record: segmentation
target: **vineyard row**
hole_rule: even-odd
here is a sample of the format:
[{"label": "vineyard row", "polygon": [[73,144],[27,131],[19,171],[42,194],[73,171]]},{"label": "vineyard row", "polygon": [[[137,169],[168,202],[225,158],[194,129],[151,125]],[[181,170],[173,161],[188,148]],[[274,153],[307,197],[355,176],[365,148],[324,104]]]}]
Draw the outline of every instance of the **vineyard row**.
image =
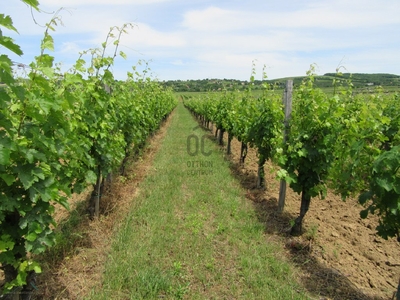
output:
[{"label": "vineyard row", "polygon": [[302,230],[302,221],[309,208],[311,200],[315,196],[325,197],[328,188],[345,198],[358,195],[359,202],[365,207],[359,214],[364,218],[370,213],[378,215],[380,220],[376,230],[384,238],[397,237],[400,242],[400,100],[399,94],[386,94],[379,89],[373,94],[352,94],[351,81],[347,80],[345,88],[341,88],[340,73],[334,83],[335,89],[333,94],[329,95],[313,85],[315,74],[312,66],[308,73],[308,77],[293,94],[292,110],[290,118],[285,121],[284,111],[281,94],[276,93],[271,87],[266,86],[261,96],[255,97],[251,90],[251,84],[246,91],[226,91],[210,93],[200,98],[186,98],[184,104],[207,128],[211,124],[216,124],[218,135],[218,142],[222,144],[224,132],[228,133],[227,152],[230,153],[230,142],[234,136],[242,143],[240,161],[243,165],[246,155],[248,146],[256,148],[259,162],[257,187],[265,188],[264,163],[270,159],[275,166],[277,178],[288,182],[293,190],[301,195],[300,213],[292,228],[292,234],[300,234]]},{"label": "vineyard row", "polygon": [[[68,199],[72,193],[79,193],[93,184],[93,190],[89,207],[92,216],[98,215],[102,187],[108,175],[114,172],[123,173],[127,158],[143,147],[147,138],[153,134],[177,104],[172,92],[147,76],[145,70],[142,75],[134,67],[125,80],[116,80],[110,70],[118,54],[125,59],[125,54],[118,51],[120,38],[129,26],[113,27],[101,47],[82,52],[73,67],[68,72],[62,72],[48,52],[54,50],[54,42],[51,33],[58,21],[56,16],[46,27],[39,54],[28,68],[17,71],[13,70],[13,63],[7,55],[0,55],[0,82],[4,85],[0,89],[0,261],[5,278],[3,293],[30,293],[35,274],[41,272],[40,266],[34,259],[36,254],[42,253],[56,242],[53,229],[56,225],[53,216],[56,203],[68,208]],[[11,38],[0,34],[0,44],[20,56],[22,52]],[[0,14],[0,25],[11,30],[15,30],[10,17]],[[36,1],[23,1],[37,10]],[[111,55],[105,54],[111,46]]]}]

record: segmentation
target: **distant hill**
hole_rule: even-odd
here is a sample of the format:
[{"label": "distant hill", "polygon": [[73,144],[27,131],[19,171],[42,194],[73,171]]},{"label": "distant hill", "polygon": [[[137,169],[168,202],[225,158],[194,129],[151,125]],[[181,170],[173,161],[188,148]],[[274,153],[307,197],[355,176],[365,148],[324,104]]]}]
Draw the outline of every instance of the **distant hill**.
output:
[{"label": "distant hill", "polygon": [[[391,74],[383,74],[345,73],[338,76],[334,73],[327,73],[323,75],[315,77],[315,86],[322,88],[333,88],[333,80],[336,78],[341,79],[343,83],[350,78],[353,85],[356,89],[367,89],[373,87],[380,86],[392,90],[400,90],[400,76]],[[230,79],[204,79],[200,80],[173,80],[160,82],[165,86],[171,88],[176,92],[203,92],[220,90],[225,89],[229,90],[236,89],[240,90],[245,89],[249,82],[240,80]],[[305,76],[299,76],[297,77],[291,77],[262,81],[257,79],[254,83],[254,90],[262,89],[262,84],[265,83],[273,84],[278,88],[283,88],[287,79],[292,79],[295,87],[301,84],[301,83],[305,78]]]}]

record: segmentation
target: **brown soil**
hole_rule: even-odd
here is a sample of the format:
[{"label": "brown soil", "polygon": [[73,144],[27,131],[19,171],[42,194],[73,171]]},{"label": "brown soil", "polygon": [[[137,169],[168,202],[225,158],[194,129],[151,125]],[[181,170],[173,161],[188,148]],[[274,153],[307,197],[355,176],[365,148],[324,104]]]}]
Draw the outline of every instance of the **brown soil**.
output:
[{"label": "brown soil", "polygon": [[[235,139],[232,142],[232,154],[226,157],[231,163],[231,170],[247,191],[247,198],[253,201],[260,221],[264,223],[268,237],[284,244],[286,251],[287,257],[299,267],[302,275],[300,279],[304,287],[320,299],[391,299],[396,290],[400,275],[400,245],[395,239],[385,240],[377,236],[375,229],[377,225],[377,218],[373,216],[366,219],[361,219],[359,214],[362,208],[355,199],[349,199],[345,202],[338,196],[331,193],[323,200],[316,198],[312,200],[309,210],[304,220],[303,233],[302,237],[293,237],[288,234],[290,227],[290,222],[296,218],[300,210],[300,196],[287,187],[284,214],[277,213],[280,183],[275,177],[277,168],[268,162],[265,166],[267,190],[256,189],[257,169],[258,168],[256,150],[249,148],[244,167],[239,166],[240,142]],[[214,132],[210,133],[210,138],[214,139]],[[226,151],[226,144],[221,150]],[[223,141],[227,141],[226,135]]]}]

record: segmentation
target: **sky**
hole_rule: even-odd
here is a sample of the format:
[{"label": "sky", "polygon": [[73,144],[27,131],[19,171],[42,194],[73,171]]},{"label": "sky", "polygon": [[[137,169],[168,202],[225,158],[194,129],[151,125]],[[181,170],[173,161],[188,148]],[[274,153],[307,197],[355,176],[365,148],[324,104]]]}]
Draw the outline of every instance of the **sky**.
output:
[{"label": "sky", "polygon": [[[400,0],[248,0],[244,1],[208,0],[39,0],[42,12],[31,11],[21,0],[0,0],[0,14],[10,15],[18,31],[18,35],[2,27],[3,35],[11,36],[22,49],[25,55],[18,57],[0,46],[0,54],[6,54],[14,61],[28,65],[40,52],[40,42],[43,37],[44,26],[61,7],[58,16],[61,20],[52,34],[56,48],[50,53],[61,66],[62,70],[67,71],[79,57],[79,53],[86,50],[101,47],[111,27],[132,23],[132,28],[122,35],[118,51],[123,51],[127,58],[117,57],[112,70],[116,79],[124,80],[135,65],[140,72],[147,66],[149,76],[159,81],[217,78],[249,80],[254,63],[256,72],[255,79],[262,79],[264,70],[269,79],[298,76],[304,76],[314,63],[317,74],[334,73],[339,67],[341,72],[356,73],[383,73],[400,74]],[[107,47],[110,56],[115,51],[112,44]]]}]

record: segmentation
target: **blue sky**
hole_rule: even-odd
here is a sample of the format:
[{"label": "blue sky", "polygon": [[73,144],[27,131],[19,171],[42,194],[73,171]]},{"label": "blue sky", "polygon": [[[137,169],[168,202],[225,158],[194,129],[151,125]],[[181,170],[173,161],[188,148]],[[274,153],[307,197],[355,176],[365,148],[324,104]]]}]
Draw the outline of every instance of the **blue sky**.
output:
[{"label": "blue sky", "polygon": [[[153,77],[159,80],[221,78],[248,80],[251,74],[252,62],[256,64],[256,78],[261,79],[264,64],[269,79],[305,75],[311,64],[316,64],[318,74],[333,72],[341,65],[344,72],[357,73],[385,73],[400,74],[400,0],[306,0],[288,0],[282,1],[262,0],[234,1],[188,0],[39,0],[42,13],[33,12],[36,23],[43,25],[51,19],[51,13],[65,7],[60,13],[63,25],[58,26],[53,34],[55,42],[55,61],[61,63],[63,70],[67,70],[78,57],[80,51],[100,47],[110,27],[132,22],[136,26],[122,37],[120,49],[126,53],[127,59],[118,58],[113,68],[116,79],[125,79],[128,71],[140,61],[148,62]],[[44,29],[34,22],[29,8],[19,0],[1,0],[0,12],[12,17],[19,34],[14,34],[3,29],[3,34],[11,35],[24,51],[23,57],[17,57],[0,48],[0,53],[6,53],[14,60],[28,65],[40,51],[39,47]]]}]

